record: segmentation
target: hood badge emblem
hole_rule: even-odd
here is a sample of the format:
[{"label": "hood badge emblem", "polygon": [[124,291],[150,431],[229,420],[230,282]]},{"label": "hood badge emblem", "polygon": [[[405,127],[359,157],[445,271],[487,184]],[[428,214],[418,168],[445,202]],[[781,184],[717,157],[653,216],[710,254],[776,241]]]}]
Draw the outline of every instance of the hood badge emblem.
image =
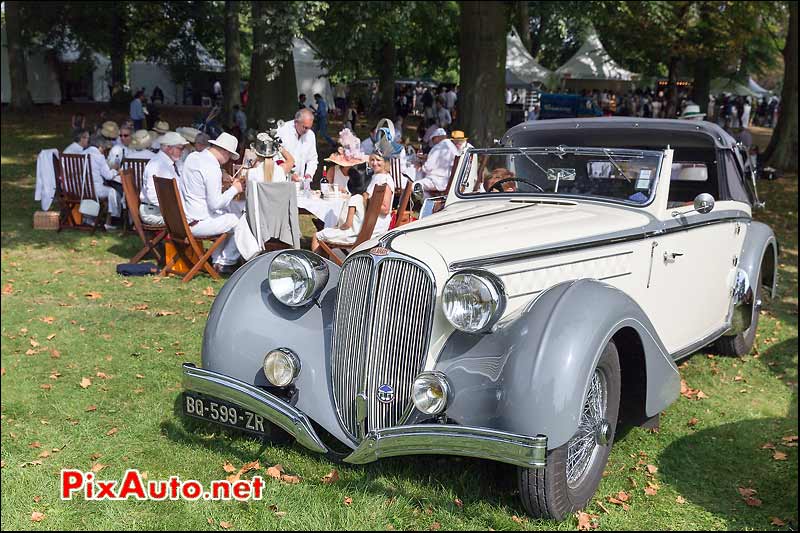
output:
[{"label": "hood badge emblem", "polygon": [[381,256],[385,256],[389,254],[389,249],[384,247],[375,247],[369,250],[370,255]]},{"label": "hood badge emblem", "polygon": [[389,384],[384,384],[377,388],[377,396],[378,400],[382,403],[390,403],[394,398],[395,393],[393,388]]}]

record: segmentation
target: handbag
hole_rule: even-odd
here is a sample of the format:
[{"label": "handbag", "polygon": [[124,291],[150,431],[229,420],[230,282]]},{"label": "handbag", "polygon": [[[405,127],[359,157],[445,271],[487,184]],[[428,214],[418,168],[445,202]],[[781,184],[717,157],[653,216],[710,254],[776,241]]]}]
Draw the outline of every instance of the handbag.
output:
[{"label": "handbag", "polygon": [[79,212],[83,215],[95,217],[99,216],[100,206],[98,201],[94,199],[83,199],[87,175],[88,174],[89,156],[88,153],[85,157],[82,180],[81,193],[81,200],[79,208]]}]

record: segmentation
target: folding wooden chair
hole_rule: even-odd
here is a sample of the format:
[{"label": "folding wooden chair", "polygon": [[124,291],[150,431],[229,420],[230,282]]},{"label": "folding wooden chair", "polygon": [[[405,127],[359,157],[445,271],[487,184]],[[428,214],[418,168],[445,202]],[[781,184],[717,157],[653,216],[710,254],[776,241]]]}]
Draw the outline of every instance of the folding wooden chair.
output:
[{"label": "folding wooden chair", "polygon": [[[184,273],[173,269],[174,265],[181,260],[192,267],[183,278],[182,282],[188,282],[203,269],[214,279],[219,279],[220,275],[209,262],[212,253],[225,242],[228,234],[204,237],[196,237],[192,234],[184,212],[176,180],[154,176],[154,182],[160,208],[165,221],[170,241],[177,251],[173,257],[168,258],[165,266],[160,273],[161,277],[169,273]],[[207,240],[213,241],[210,248],[206,252],[202,242]]]},{"label": "folding wooden chair", "polygon": [[400,158],[392,158],[390,161],[390,174],[392,178],[394,185],[394,192],[396,196],[399,196],[403,190],[402,177],[403,177],[402,170],[402,162]]},{"label": "folding wooden chair", "polygon": [[86,170],[86,176],[84,185],[84,167],[87,161],[87,156],[83,154],[62,154],[61,158],[53,155],[53,162],[56,173],[60,208],[59,226],[58,231],[67,228],[90,230],[94,234],[104,217],[105,210],[103,208],[105,201],[100,202],[101,210],[91,228],[80,224],[75,217],[74,212],[80,205],[82,199],[96,199],[96,196],[91,165]]},{"label": "folding wooden chair", "polygon": [[408,223],[411,221],[411,212],[409,211],[410,201],[412,195],[414,183],[410,180],[408,180],[406,186],[403,190],[399,202],[398,207],[395,211],[395,222],[393,228],[399,227]]},{"label": "folding wooden chair", "polygon": [[333,262],[340,266],[343,264],[343,260],[338,257],[334,252],[335,248],[348,252],[363,243],[371,239],[380,211],[387,186],[384,184],[375,187],[367,206],[362,226],[355,242],[351,244],[331,242],[319,241],[320,248],[329,258]]},{"label": "folding wooden chair", "polygon": [[[133,184],[137,197],[143,186],[145,167],[149,161],[148,159],[132,158],[123,158],[120,164],[120,172],[130,169],[133,174]],[[123,231],[127,232],[131,230],[129,226],[129,219],[126,213],[123,211],[122,215],[123,225]],[[130,204],[127,203],[127,195],[126,200],[127,209],[131,209]]]},{"label": "folding wooden chair", "polygon": [[123,189],[126,201],[133,224],[134,229],[138,234],[143,242],[144,246],[128,263],[137,263],[143,259],[148,253],[152,253],[156,258],[159,264],[163,264],[163,258],[156,247],[167,235],[166,225],[154,225],[144,224],[141,220],[139,209],[140,205],[139,198],[139,193],[135,187],[135,177],[132,169],[121,170],[120,176],[122,181]]}]

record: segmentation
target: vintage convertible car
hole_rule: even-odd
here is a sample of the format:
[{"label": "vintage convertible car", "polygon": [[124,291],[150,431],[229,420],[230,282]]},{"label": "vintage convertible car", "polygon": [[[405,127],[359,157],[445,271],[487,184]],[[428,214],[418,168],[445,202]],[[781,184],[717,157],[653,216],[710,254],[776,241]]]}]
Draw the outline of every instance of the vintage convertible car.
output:
[{"label": "vintage convertible car", "polygon": [[517,465],[521,498],[531,515],[561,519],[586,505],[598,487],[619,423],[650,424],[679,396],[680,377],[674,361],[708,345],[725,354],[744,354],[752,348],[763,296],[775,291],[778,244],[769,226],[751,220],[751,207],[758,202],[740,148],[729,135],[712,123],[639,119],[568,119],[518,125],[507,132],[497,148],[469,150],[458,162],[453,185],[442,211],[388,233],[352,252],[341,267],[302,249],[265,254],[245,265],[230,278],[214,301],[204,333],[201,368],[184,363],[183,413],[264,435],[287,433],[308,449],[357,465],[386,457],[419,454],[449,454],[482,458]]}]

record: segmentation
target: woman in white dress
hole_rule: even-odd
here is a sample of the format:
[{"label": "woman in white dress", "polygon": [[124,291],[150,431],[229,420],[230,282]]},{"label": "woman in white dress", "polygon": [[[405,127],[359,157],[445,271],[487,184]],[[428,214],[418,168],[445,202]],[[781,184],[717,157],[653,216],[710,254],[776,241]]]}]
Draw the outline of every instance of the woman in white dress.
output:
[{"label": "woman in white dress", "polygon": [[369,164],[373,171],[373,175],[367,189],[367,193],[371,198],[374,188],[379,185],[387,185],[381,207],[372,237],[377,237],[388,231],[391,221],[392,202],[394,197],[394,181],[389,172],[389,161],[377,153],[373,153],[369,159]]},{"label": "woman in white dress", "polygon": [[365,173],[351,167],[349,174],[348,186],[351,196],[348,202],[343,206],[339,216],[337,226],[323,229],[312,236],[311,250],[318,253],[320,241],[348,244],[355,243],[364,221],[367,199],[367,182]]}]

